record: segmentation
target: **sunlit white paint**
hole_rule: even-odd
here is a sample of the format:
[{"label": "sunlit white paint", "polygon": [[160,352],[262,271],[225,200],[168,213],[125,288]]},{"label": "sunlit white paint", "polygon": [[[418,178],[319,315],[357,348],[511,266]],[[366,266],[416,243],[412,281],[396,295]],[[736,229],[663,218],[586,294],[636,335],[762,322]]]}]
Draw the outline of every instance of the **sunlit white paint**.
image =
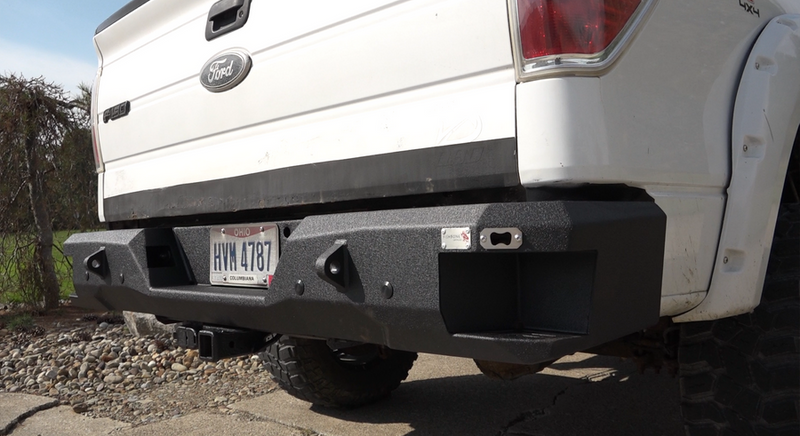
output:
[{"label": "sunlit white paint", "polygon": [[[653,187],[647,190],[666,215],[667,221],[665,242],[664,265],[662,276],[662,301],[661,316],[673,315],[684,312],[692,307],[686,307],[686,301],[697,301],[697,294],[704,294],[708,288],[713,264],[713,248],[717,243],[720,230],[720,218],[724,211],[725,197],[721,192],[685,188],[681,190],[676,189],[664,191],[662,187]],[[691,295],[691,298],[676,298],[681,295]]]},{"label": "sunlit white paint", "polygon": [[[171,153],[182,153],[243,136],[227,132],[239,131],[257,135],[298,125],[289,120],[313,114],[323,115],[303,121],[343,120],[341,126],[334,122],[326,125],[337,131],[314,131],[311,126],[303,136],[337,138],[323,148],[336,150],[333,160],[383,152],[386,145],[378,144],[376,149],[362,148],[376,132],[344,127],[348,116],[364,110],[363,101],[382,100],[370,109],[379,109],[381,104],[401,105],[413,101],[453,93],[452,107],[423,110],[426,116],[435,115],[437,127],[425,146],[437,146],[439,133],[453,128],[443,119],[461,116],[470,123],[479,117],[482,131],[464,137],[479,139],[495,134],[497,119],[505,117],[506,137],[513,137],[513,69],[506,10],[490,0],[422,1],[355,0],[341,3],[321,0],[298,2],[262,2],[254,5],[245,27],[206,43],[204,36],[207,11],[213,1],[170,0],[149,2],[95,38],[104,60],[102,85],[99,97],[99,110],[130,100],[131,115],[99,126],[105,164],[127,165],[123,160],[146,153],[155,158]],[[238,87],[223,93],[210,93],[201,86],[198,77],[201,67],[218,53],[236,48],[250,54],[254,64],[247,78]],[[481,98],[476,104],[489,104],[488,110],[501,110],[496,116],[484,112],[456,114],[461,109],[463,86],[486,87],[486,80],[462,81],[488,75],[495,85],[499,76],[505,85],[497,97]],[[200,177],[229,177],[231,172],[205,173],[186,165],[181,172],[186,178],[174,182],[188,183]],[[418,130],[407,131],[393,130],[394,142],[415,141]],[[292,159],[312,163],[316,154],[326,150],[316,149]],[[368,114],[363,121],[374,121],[382,117]],[[124,191],[108,189],[106,195],[117,195]],[[383,128],[377,125],[360,126],[365,130]],[[395,129],[405,124],[391,120]],[[301,142],[287,146],[305,146]]]},{"label": "sunlit white paint", "polygon": [[[100,199],[106,198],[104,196],[104,173],[100,173],[96,176],[98,177],[97,190],[97,198]],[[104,201],[98,201],[98,217],[100,222],[105,222],[104,207]]]},{"label": "sunlit white paint", "polygon": [[514,96],[513,69],[502,71],[405,93],[246,128],[234,130],[106,163],[105,196],[110,197],[138,191],[242,175],[306,164],[324,162],[466,142],[514,137]]},{"label": "sunlit white paint", "polygon": [[684,294],[663,296],[661,297],[660,316],[672,316],[687,312],[689,310],[697,306],[705,297],[707,293],[705,290],[700,292],[696,292]]}]

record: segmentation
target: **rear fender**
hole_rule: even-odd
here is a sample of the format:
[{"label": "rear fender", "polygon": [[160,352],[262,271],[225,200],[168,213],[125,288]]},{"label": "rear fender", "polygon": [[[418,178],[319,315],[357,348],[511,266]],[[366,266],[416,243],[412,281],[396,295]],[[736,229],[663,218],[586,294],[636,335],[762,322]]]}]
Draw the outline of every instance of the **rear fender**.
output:
[{"label": "rear fender", "polygon": [[752,311],[760,301],[786,171],[800,121],[800,14],[787,14],[775,18],[769,22],[757,40],[745,65],[735,103],[732,127],[732,174],[727,193],[728,199],[710,287],[706,297],[696,308],[675,318],[676,322],[708,320],[732,316]]}]

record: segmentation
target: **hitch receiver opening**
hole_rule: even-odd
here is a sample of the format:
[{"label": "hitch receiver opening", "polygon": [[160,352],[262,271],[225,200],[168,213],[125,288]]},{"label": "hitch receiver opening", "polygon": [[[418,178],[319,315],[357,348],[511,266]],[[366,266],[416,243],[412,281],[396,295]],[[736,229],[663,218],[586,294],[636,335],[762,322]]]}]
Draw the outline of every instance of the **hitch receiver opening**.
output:
[{"label": "hitch receiver opening", "polygon": [[266,333],[254,331],[208,326],[197,328],[190,326],[180,326],[176,329],[175,336],[178,346],[190,349],[199,349],[199,359],[206,361],[217,361],[224,358],[233,357],[254,353],[260,350],[266,345],[265,341]]}]

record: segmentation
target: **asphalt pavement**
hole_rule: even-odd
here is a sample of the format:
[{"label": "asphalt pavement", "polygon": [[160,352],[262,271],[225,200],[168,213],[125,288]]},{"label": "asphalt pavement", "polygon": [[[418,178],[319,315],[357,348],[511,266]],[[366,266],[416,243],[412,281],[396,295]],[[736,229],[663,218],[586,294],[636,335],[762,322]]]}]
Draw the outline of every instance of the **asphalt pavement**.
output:
[{"label": "asphalt pavement", "polygon": [[491,380],[482,375],[471,360],[421,354],[408,378],[387,400],[354,410],[337,410],[314,406],[294,398],[279,390],[260,397],[235,403],[225,411],[199,412],[152,424],[131,428],[128,424],[108,419],[92,419],[79,414],[49,398],[20,394],[0,393],[0,435],[85,435],[147,436],[152,435],[241,435],[310,436],[318,434],[336,436],[367,435],[373,436],[428,435],[547,436],[679,436],[684,435],[680,416],[678,379],[665,374],[638,374],[634,365],[616,358],[579,353],[561,359],[541,373],[509,382]]}]

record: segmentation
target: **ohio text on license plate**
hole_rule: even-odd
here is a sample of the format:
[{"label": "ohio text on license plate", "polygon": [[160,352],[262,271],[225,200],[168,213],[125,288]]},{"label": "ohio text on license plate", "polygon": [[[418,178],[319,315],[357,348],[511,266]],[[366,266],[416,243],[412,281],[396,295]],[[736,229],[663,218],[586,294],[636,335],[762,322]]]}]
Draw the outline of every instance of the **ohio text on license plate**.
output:
[{"label": "ohio text on license plate", "polygon": [[214,227],[210,228],[210,284],[215,285],[246,286],[267,288],[271,284],[278,261],[278,248],[279,238],[278,227],[272,223],[263,223]]}]

